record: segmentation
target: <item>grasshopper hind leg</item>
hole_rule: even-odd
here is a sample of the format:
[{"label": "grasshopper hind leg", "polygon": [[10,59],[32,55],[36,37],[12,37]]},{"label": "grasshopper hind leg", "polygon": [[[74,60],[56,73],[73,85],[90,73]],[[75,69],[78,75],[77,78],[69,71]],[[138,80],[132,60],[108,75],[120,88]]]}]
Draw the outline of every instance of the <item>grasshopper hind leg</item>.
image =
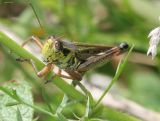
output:
[{"label": "grasshopper hind leg", "polygon": [[74,80],[81,81],[82,79],[83,74],[77,71],[67,70],[64,71],[67,72],[70,76],[72,80]]}]

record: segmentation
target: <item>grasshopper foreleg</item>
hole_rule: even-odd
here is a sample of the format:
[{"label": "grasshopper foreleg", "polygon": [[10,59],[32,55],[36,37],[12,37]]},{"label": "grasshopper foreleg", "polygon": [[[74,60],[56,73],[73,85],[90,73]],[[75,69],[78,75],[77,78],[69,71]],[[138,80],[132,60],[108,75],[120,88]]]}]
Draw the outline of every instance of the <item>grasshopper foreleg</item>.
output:
[{"label": "grasshopper foreleg", "polygon": [[[33,60],[31,59],[22,58],[18,58],[17,60],[16,58],[16,61],[23,62],[29,62],[32,66],[34,70],[38,77],[43,77],[49,73],[54,67],[54,65],[50,63],[45,66],[42,70],[38,71],[38,70]],[[63,78],[72,79],[72,77],[67,75],[62,74],[61,68],[60,70],[58,67],[58,72],[56,72],[54,71],[55,74],[51,79],[55,77],[55,75],[59,76]]]},{"label": "grasshopper foreleg", "polygon": [[29,62],[32,66],[34,70],[38,77],[42,77],[48,74],[51,69],[53,69],[53,65],[52,64],[48,64],[40,71],[39,72],[33,60],[31,59],[22,58],[18,58],[17,60],[16,58],[16,61],[23,62]]}]

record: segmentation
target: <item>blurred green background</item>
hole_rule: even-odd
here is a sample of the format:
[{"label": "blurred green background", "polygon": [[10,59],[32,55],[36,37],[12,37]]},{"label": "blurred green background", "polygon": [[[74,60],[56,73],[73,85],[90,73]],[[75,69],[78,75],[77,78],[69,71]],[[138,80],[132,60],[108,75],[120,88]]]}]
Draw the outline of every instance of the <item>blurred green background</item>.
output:
[{"label": "blurred green background", "polygon": [[[31,0],[30,2],[34,8],[42,26],[41,28],[33,11],[27,0],[1,0],[0,5],[0,24],[2,31],[5,27],[14,33],[24,41],[30,36],[33,35],[39,36],[44,41],[49,35],[63,36],[71,41],[78,42],[97,44],[115,45],[122,42],[127,42],[130,46],[134,43],[135,47],[130,57],[127,65],[120,80],[116,83],[116,87],[120,95],[136,102],[149,109],[160,112],[160,63],[160,57],[159,55],[153,60],[145,55],[149,46],[149,40],[147,37],[149,32],[154,28],[158,26],[160,22],[158,18],[160,14],[160,1],[156,0],[42,0]],[[34,97],[34,102],[39,105],[45,108],[45,104],[43,99],[41,86],[43,86],[47,93],[49,102],[52,102],[53,107],[57,107],[63,95],[61,91],[53,85],[46,85],[39,79],[35,75],[30,65],[25,63],[21,64],[15,61],[16,55],[13,53],[9,53],[9,50],[2,45],[0,45],[0,82],[2,83],[13,79],[18,80],[23,80],[28,81],[32,88]],[[113,61],[89,72],[87,77],[91,74],[97,73],[112,77],[113,77],[118,63],[114,60]],[[39,116],[39,120],[51,120],[51,118],[44,115]],[[68,113],[69,117],[71,117],[71,113]]]}]

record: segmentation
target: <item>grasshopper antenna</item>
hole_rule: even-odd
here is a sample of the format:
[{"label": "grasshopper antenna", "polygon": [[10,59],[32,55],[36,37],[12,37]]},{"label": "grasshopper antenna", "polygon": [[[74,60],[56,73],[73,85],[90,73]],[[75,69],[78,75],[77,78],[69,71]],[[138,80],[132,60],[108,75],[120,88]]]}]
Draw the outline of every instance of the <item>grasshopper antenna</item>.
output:
[{"label": "grasshopper antenna", "polygon": [[29,5],[32,9],[36,17],[42,31],[42,32],[46,33],[44,31],[44,27],[43,27],[37,14],[35,9],[34,8],[34,7],[30,1],[31,0],[28,0],[28,3]]},{"label": "grasshopper antenna", "polygon": [[59,40],[65,36],[58,36],[60,37],[55,37],[56,40]]}]

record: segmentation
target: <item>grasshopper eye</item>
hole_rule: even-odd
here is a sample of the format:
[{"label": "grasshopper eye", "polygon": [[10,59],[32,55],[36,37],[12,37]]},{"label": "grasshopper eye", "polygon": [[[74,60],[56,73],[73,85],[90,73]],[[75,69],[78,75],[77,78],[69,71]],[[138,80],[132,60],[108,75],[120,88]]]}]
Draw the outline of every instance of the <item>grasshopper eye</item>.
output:
[{"label": "grasshopper eye", "polygon": [[55,49],[59,51],[63,49],[62,45],[60,41],[55,41]]}]

